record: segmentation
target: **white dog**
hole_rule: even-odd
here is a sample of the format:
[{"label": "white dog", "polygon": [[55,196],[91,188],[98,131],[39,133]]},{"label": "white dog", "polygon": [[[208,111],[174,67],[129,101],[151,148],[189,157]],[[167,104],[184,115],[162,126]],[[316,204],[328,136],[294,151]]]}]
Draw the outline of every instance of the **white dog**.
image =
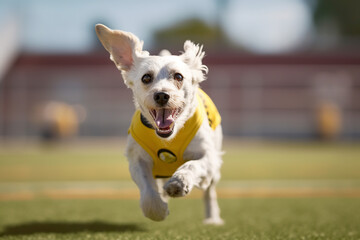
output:
[{"label": "white dog", "polygon": [[144,215],[155,221],[163,221],[169,213],[167,201],[169,197],[179,197],[187,195],[195,186],[204,190],[205,210],[205,224],[222,224],[215,188],[215,184],[220,180],[220,168],[222,164],[222,129],[220,123],[220,116],[211,100],[199,87],[199,83],[203,81],[208,70],[206,66],[201,64],[205,53],[202,50],[202,46],[196,45],[190,41],[184,42],[184,51],[180,56],[172,55],[164,49],[159,56],[152,56],[146,51],[142,50],[143,42],[131,33],[110,29],[99,23],[96,27],[96,33],[104,47],[110,54],[110,58],[121,72],[125,83],[132,91],[136,110],[129,131],[127,148],[126,153],[132,178],[140,190],[140,205]]}]

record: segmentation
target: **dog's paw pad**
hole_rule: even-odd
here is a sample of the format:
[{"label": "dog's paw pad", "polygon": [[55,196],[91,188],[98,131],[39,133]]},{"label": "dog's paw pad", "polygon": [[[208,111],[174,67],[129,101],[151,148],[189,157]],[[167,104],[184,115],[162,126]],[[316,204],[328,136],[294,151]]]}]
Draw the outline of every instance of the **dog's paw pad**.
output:
[{"label": "dog's paw pad", "polygon": [[190,189],[189,188],[184,182],[177,178],[172,178],[165,184],[164,189],[170,197],[180,197],[184,196],[189,193]]}]

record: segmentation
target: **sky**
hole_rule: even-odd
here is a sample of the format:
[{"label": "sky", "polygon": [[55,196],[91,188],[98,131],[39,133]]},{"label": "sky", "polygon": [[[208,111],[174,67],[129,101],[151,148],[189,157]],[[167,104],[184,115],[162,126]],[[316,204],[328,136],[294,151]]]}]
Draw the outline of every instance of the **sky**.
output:
[{"label": "sky", "polygon": [[94,27],[95,23],[103,23],[113,28],[132,32],[145,42],[145,48],[150,48],[154,43],[151,35],[155,30],[171,26],[180,21],[195,17],[201,19],[210,25],[221,24],[229,38],[236,44],[241,45],[253,52],[267,54],[284,52],[293,50],[302,46],[312,31],[311,10],[304,0],[189,0],[176,1],[156,0],[149,1],[145,0],[65,0],[59,1],[37,0],[0,0],[0,27],[7,26],[10,21],[16,21],[20,29],[19,39],[23,50],[29,52],[49,52],[66,53],[71,52],[79,53],[88,51],[93,48],[95,39]]},{"label": "sky", "polygon": [[297,48],[306,43],[309,33],[313,32],[312,25],[312,18],[309,6],[302,1],[294,0],[257,0],[253,1],[249,0],[233,1],[227,12],[224,16],[223,27],[232,39],[238,43],[246,46],[252,51],[260,53],[273,53],[292,50]]}]

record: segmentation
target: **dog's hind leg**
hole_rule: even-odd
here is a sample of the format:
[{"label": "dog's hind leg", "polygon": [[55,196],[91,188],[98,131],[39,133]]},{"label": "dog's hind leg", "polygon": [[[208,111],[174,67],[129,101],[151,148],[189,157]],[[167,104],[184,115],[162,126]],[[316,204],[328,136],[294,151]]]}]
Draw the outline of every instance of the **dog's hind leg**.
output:
[{"label": "dog's hind leg", "polygon": [[156,179],[158,193],[159,193],[161,198],[164,202],[168,202],[169,198],[169,196],[166,191],[165,191],[163,187],[168,179],[160,178],[161,179]]},{"label": "dog's hind leg", "polygon": [[215,188],[215,184],[213,181],[208,188],[204,191],[204,195],[205,213],[205,218],[204,223],[206,224],[221,225],[225,222],[221,219],[220,214],[220,210],[217,199],[217,194]]}]

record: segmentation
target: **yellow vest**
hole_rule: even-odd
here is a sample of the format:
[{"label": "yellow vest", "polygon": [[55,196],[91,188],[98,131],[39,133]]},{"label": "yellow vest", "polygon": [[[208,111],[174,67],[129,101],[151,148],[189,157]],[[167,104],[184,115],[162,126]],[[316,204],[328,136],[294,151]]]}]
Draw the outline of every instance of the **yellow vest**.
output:
[{"label": "yellow vest", "polygon": [[200,89],[199,89],[197,97],[198,105],[194,115],[186,121],[184,125],[173,139],[168,140],[158,137],[154,129],[141,114],[141,113],[138,109],[133,116],[129,131],[132,136],[147,152],[153,158],[153,170],[152,170],[154,178],[164,178],[171,177],[176,170],[178,168],[188,160],[183,158],[183,154],[188,145],[196,134],[203,122],[205,114],[206,114],[210,126],[214,131],[221,121],[220,115],[215,105],[207,94]]}]

